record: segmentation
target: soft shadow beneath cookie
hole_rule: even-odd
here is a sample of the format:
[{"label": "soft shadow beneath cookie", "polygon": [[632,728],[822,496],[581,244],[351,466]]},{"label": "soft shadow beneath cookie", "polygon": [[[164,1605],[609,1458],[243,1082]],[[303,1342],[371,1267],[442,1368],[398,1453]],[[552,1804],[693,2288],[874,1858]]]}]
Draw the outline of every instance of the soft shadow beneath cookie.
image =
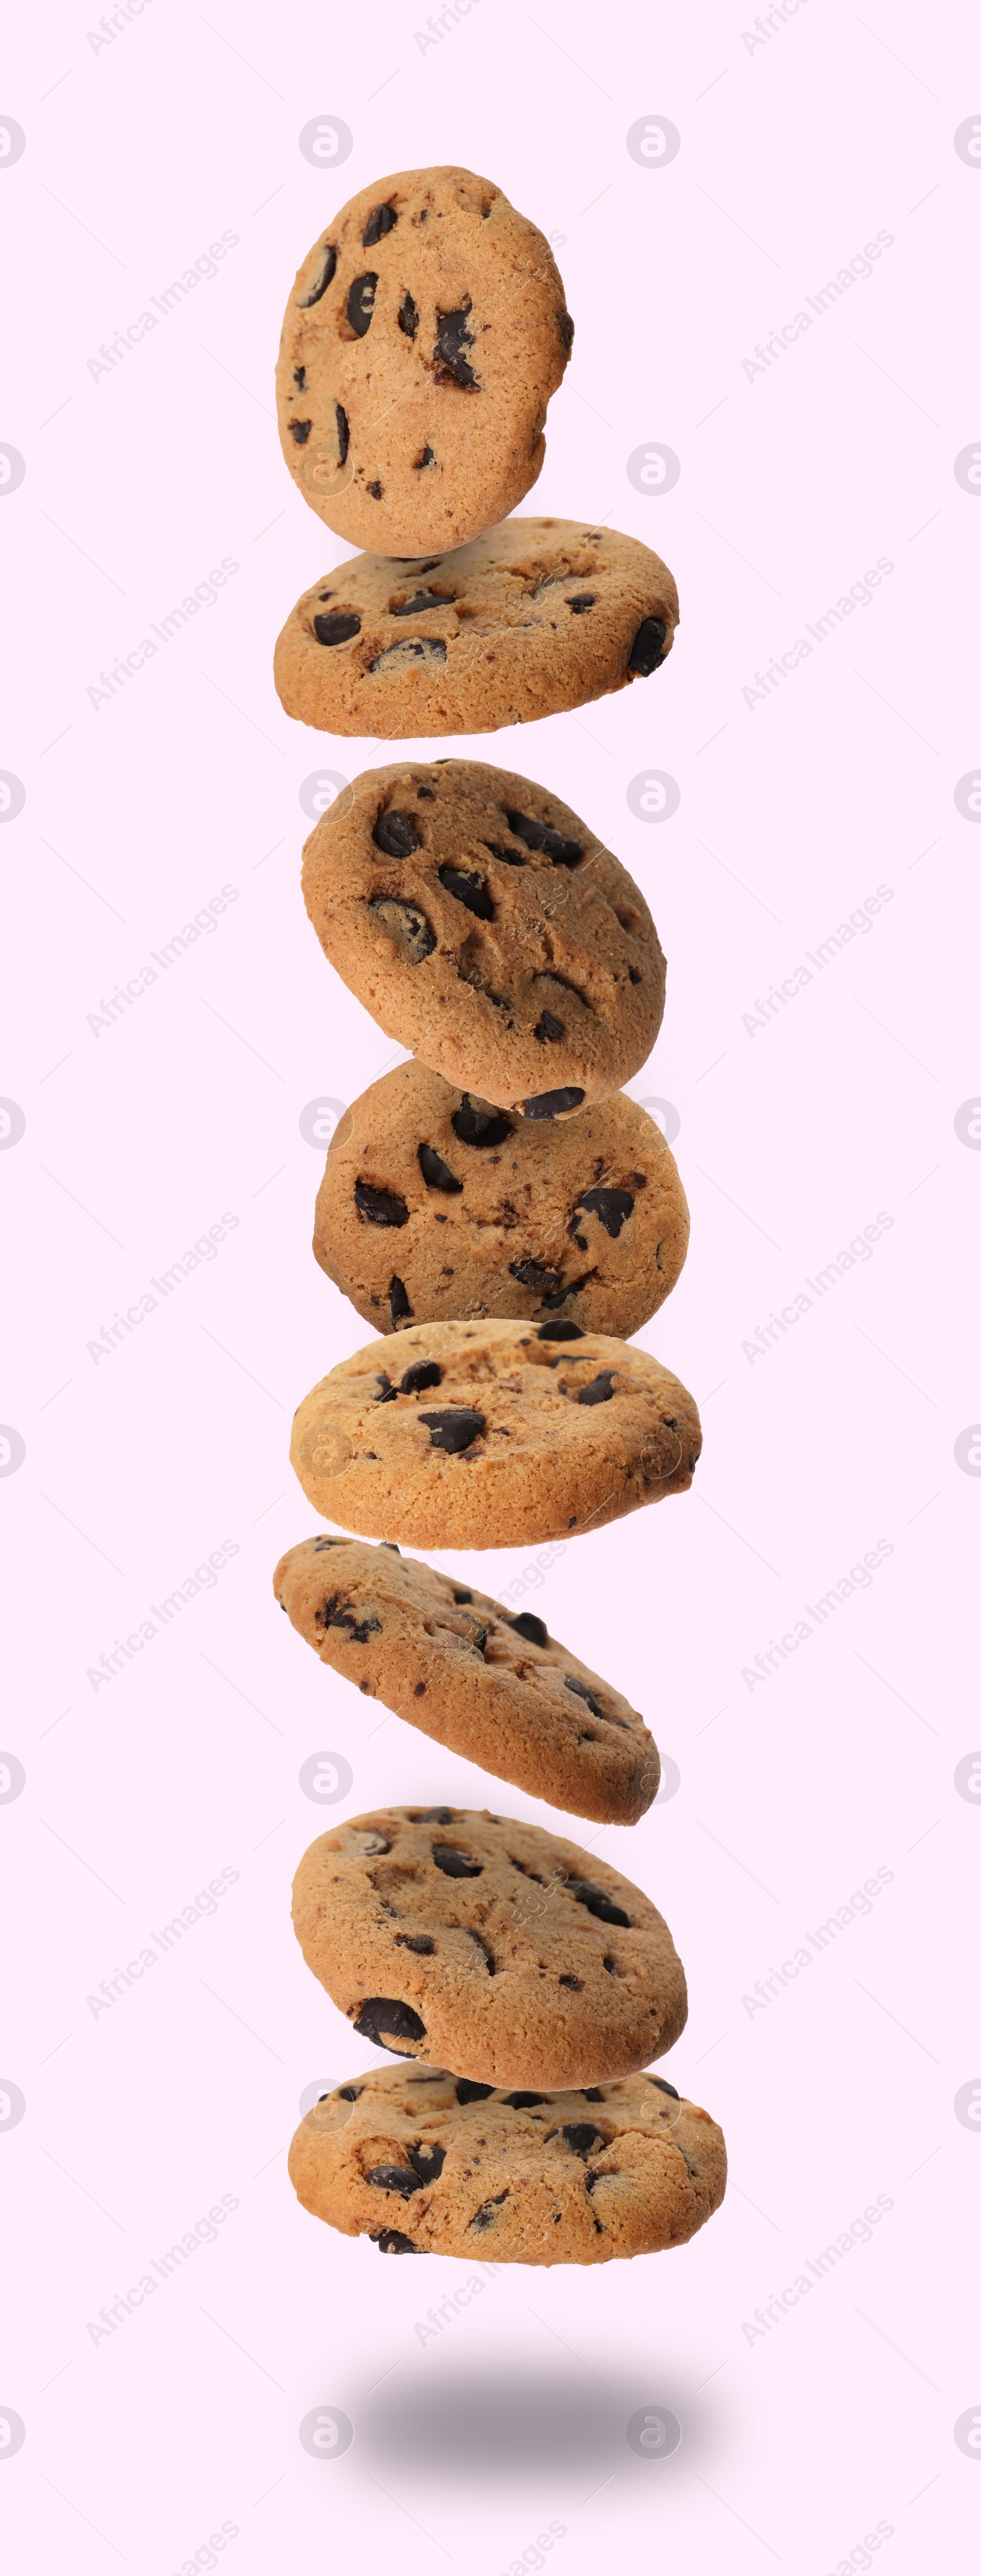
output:
[{"label": "soft shadow beneath cookie", "polygon": [[[546,2363],[539,2370],[486,2367],[472,2372],[435,2375],[399,2390],[398,2373],[363,2404],[359,2427],[363,2459],[379,2472],[424,2474],[443,2483],[503,2474],[511,2483],[554,2472],[581,2480],[581,2495],[632,2460],[624,2429],[631,2412],[643,2396],[612,2388]],[[678,2404],[668,2391],[665,2402]]]}]

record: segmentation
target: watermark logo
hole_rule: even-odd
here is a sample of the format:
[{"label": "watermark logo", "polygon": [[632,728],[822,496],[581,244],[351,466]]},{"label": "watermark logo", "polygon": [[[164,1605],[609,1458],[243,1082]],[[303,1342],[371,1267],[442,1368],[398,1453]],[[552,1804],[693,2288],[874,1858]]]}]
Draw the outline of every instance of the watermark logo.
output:
[{"label": "watermark logo", "polygon": [[26,146],[26,138],[24,130],[16,120],[8,116],[0,116],[0,168],[10,167],[22,157]]},{"label": "watermark logo", "polygon": [[637,819],[649,823],[659,823],[670,819],[678,810],[681,799],[680,786],[670,774],[655,768],[640,773],[631,780],[626,791],[626,800],[630,811]]},{"label": "watermark logo", "polygon": [[337,797],[350,783],[342,774],[328,769],[322,769],[309,775],[302,783],[299,790],[299,800],[304,813],[315,823],[329,809]]},{"label": "watermark logo", "polygon": [[631,2416],[625,2428],[626,2440],[633,2451],[640,2457],[646,2459],[664,2459],[677,2450],[682,2441],[682,2427],[676,2415],[669,2408],[659,2405],[640,2409]]},{"label": "watermark logo", "polygon": [[[0,1752],[0,1805],[10,1804],[21,1795],[26,1783],[26,1772],[19,1758],[11,1752]],[[981,1755],[977,1758],[981,1765]]]},{"label": "watermark logo", "polygon": [[305,1796],[316,1803],[332,1804],[342,1801],[351,1791],[354,1775],[350,1765],[342,1755],[332,1752],[318,1752],[306,1758],[299,1771],[299,1785]]},{"label": "watermark logo", "polygon": [[647,115],[632,123],[626,137],[626,146],[629,154],[639,166],[649,169],[664,168],[677,157],[681,146],[680,132],[671,120],[661,116]]},{"label": "watermark logo", "polygon": [[646,1110],[660,1128],[667,1144],[671,1146],[680,1132],[681,1120],[678,1110],[670,1101],[656,1096],[642,1096],[637,1105]]},{"label": "watermark logo", "polygon": [[975,1096],[962,1103],[955,1114],[953,1123],[956,1136],[962,1144],[973,1149],[981,1149],[981,1096]]},{"label": "watermark logo", "polygon": [[19,1431],[11,1425],[0,1424],[0,1476],[12,1475],[23,1465],[26,1455],[26,1445]]},{"label": "watermark logo", "polygon": [[0,443],[0,497],[12,493],[23,482],[26,472],[26,464],[23,455],[13,446],[6,443]]},{"label": "watermark logo", "polygon": [[17,2084],[10,2079],[0,2078],[0,2135],[18,2126],[25,2114],[26,2104],[25,2096]]},{"label": "watermark logo", "polygon": [[9,2458],[22,2448],[26,2438],[26,2427],[22,2418],[10,2407],[0,2407],[0,2460]]},{"label": "watermark logo", "polygon": [[960,2087],[954,2098],[953,2107],[956,2118],[966,2128],[981,2135],[981,2078],[971,2080]]},{"label": "watermark logo", "polygon": [[965,1801],[981,1807],[981,1750],[964,1755],[957,1764],[953,1774],[955,1790]]},{"label": "watermark logo", "polygon": [[981,169],[981,116],[972,116],[963,121],[955,131],[953,140],[955,152],[969,168]]},{"label": "watermark logo", "polygon": [[981,1476],[981,1424],[965,1428],[955,1441],[953,1452],[956,1462],[963,1472],[972,1476]]},{"label": "watermark logo", "polygon": [[342,1120],[348,1116],[348,1105],[330,1096],[320,1095],[305,1105],[298,1122],[301,1136],[308,1145],[322,1151],[329,1146]]},{"label": "watermark logo", "polygon": [[955,807],[963,818],[973,823],[981,823],[981,768],[964,774],[957,783],[953,792]]},{"label": "watermark logo", "polygon": [[338,117],[323,115],[309,120],[301,129],[298,139],[301,155],[316,168],[338,168],[351,154],[354,140],[352,132],[348,125]]},{"label": "watermark logo", "polygon": [[961,488],[974,497],[981,497],[981,444],[974,443],[960,450],[954,461],[954,476]]},{"label": "watermark logo", "polygon": [[[0,1151],[15,1147],[24,1135],[26,1126],[25,1114],[19,1104],[11,1099],[0,1096]],[[977,1140],[981,1143],[981,1129]]]},{"label": "watermark logo", "polygon": [[981,2408],[970,2408],[960,2415],[953,2428],[953,2436],[958,2448],[970,2459],[981,2459]]},{"label": "watermark logo", "polygon": [[306,2414],[299,2425],[299,2438],[303,2447],[315,2460],[336,2459],[351,2446],[354,2438],[354,2427],[347,2415],[340,2408],[321,2406]]},{"label": "watermark logo", "polygon": [[331,2094],[335,2089],[335,2078],[322,2077],[308,2084],[303,2090],[299,2098],[299,2109],[301,2117],[306,2117],[326,2095]]},{"label": "watermark logo", "polygon": [[676,1795],[680,1786],[681,1778],[680,1768],[674,1758],[662,1752],[660,1756],[661,1773],[659,1787],[654,1801],[654,1805],[664,1805]]},{"label": "watermark logo", "polygon": [[681,471],[680,459],[671,448],[661,443],[650,441],[635,449],[627,459],[626,470],[628,479],[635,490],[648,497],[661,496],[677,484]]},{"label": "watermark logo", "polygon": [[26,792],[22,782],[15,774],[5,770],[0,770],[0,823],[15,819],[23,809],[26,801]]}]

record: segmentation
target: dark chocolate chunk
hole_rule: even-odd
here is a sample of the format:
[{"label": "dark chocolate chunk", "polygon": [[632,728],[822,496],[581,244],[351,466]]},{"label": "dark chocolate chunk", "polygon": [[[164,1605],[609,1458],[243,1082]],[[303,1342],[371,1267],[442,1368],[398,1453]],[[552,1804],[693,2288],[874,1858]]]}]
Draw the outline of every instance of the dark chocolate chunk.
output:
[{"label": "dark chocolate chunk", "polygon": [[358,338],[363,338],[369,329],[373,314],[375,293],[377,285],[377,273],[368,272],[356,279],[350,288],[347,300],[347,319]]},{"label": "dark chocolate chunk", "polygon": [[455,2090],[457,2103],[463,2105],[487,2099],[496,2088],[488,2084],[465,2078],[461,2078],[457,2081]]},{"label": "dark chocolate chunk", "polygon": [[547,2099],[546,2095],[530,2090],[517,2090],[504,2097],[508,2106],[517,2109],[523,2109],[537,2106]]},{"label": "dark chocolate chunk", "polygon": [[401,1553],[399,1547],[394,1542],[380,1542],[381,1547],[387,1552]]},{"label": "dark chocolate chunk", "polygon": [[505,1623],[510,1626],[527,1641],[541,1648],[547,1647],[549,1641],[546,1623],[534,1614],[528,1612],[506,1617]]},{"label": "dark chocolate chunk", "polygon": [[580,1404],[592,1406],[611,1400],[614,1393],[614,1371],[606,1370],[599,1373],[593,1381],[578,1390],[575,1400]]},{"label": "dark chocolate chunk", "polygon": [[395,2229],[386,2229],[379,2232],[371,2232],[371,2239],[382,2254],[422,2254],[426,2249],[416,2245],[403,2233]]},{"label": "dark chocolate chunk", "polygon": [[501,1145],[513,1131],[513,1124],[500,1110],[479,1107],[465,1091],[459,1109],[452,1113],[451,1124],[461,1142],[482,1149]]},{"label": "dark chocolate chunk", "polygon": [[436,1946],[433,1938],[424,1934],[413,1936],[400,1933],[394,1936],[396,1946],[404,1946],[415,1954],[427,1956],[434,1954]]},{"label": "dark chocolate chunk", "polygon": [[308,309],[319,301],[334,277],[337,261],[336,248],[326,243],[323,247],[323,264],[320,272],[309,292],[297,300],[301,309]]},{"label": "dark chocolate chunk", "polygon": [[306,371],[304,365],[294,369],[293,373],[294,377],[294,382],[299,390],[306,390]]},{"label": "dark chocolate chunk", "polygon": [[353,2027],[358,2034],[398,2055],[408,2053],[394,2044],[399,2041],[422,2041],[426,2036],[425,2026],[418,2014],[401,2000],[375,1997],[364,2000],[354,2020]]},{"label": "dark chocolate chunk", "polygon": [[559,1976],[559,1985],[575,1991],[581,1991],[581,1981],[573,1975],[566,1973]]},{"label": "dark chocolate chunk", "polygon": [[343,1600],[340,1593],[336,1593],[327,1600],[315,1614],[315,1622],[325,1627],[334,1627],[347,1631],[355,1642],[362,1644],[366,1643],[370,1634],[381,1633],[381,1621],[372,1614],[359,1621],[351,1616],[350,1603]]},{"label": "dark chocolate chunk", "polygon": [[509,1265],[509,1273],[524,1285],[541,1293],[553,1293],[559,1284],[560,1274],[554,1269],[530,1259]]},{"label": "dark chocolate chunk", "polygon": [[342,466],[346,462],[349,444],[349,426],[347,414],[342,406],[335,402],[335,408],[339,453],[339,461]]},{"label": "dark chocolate chunk", "polygon": [[409,2168],[396,2165],[382,2164],[369,2169],[365,2178],[372,2185],[383,2190],[395,2192],[406,2199],[421,2187],[420,2176]]},{"label": "dark chocolate chunk", "polygon": [[383,203],[372,210],[362,236],[362,246],[367,247],[373,246],[393,230],[398,220],[397,212],[388,204]]},{"label": "dark chocolate chunk", "polygon": [[421,839],[412,817],[396,809],[387,809],[379,814],[372,836],[374,844],[386,855],[393,858],[407,857],[421,846]]},{"label": "dark chocolate chunk", "polygon": [[418,326],[418,311],[412,295],[406,290],[398,314],[398,325],[403,334],[411,340],[415,339]]},{"label": "dark chocolate chunk", "polygon": [[571,1111],[579,1107],[585,1096],[583,1087],[567,1086],[525,1100],[522,1105],[526,1117],[533,1120],[548,1120]]},{"label": "dark chocolate chunk", "polygon": [[409,1211],[406,1202],[398,1195],[378,1190],[363,1180],[357,1180],[354,1191],[355,1203],[361,1215],[371,1223],[379,1226],[400,1228],[408,1222]]},{"label": "dark chocolate chunk", "polygon": [[444,1826],[450,1824],[453,1820],[453,1810],[446,1807],[437,1807],[429,1810],[422,1811],[412,1820],[417,1822],[428,1821],[434,1821]]},{"label": "dark chocolate chunk", "polygon": [[404,1283],[394,1274],[389,1286],[390,1317],[393,1328],[405,1318],[412,1316],[413,1312]]},{"label": "dark chocolate chunk", "polygon": [[313,621],[314,632],[321,645],[332,646],[345,642],[361,631],[361,616],[352,610],[347,612],[334,610],[325,615],[317,613]]},{"label": "dark chocolate chunk", "polygon": [[[419,614],[433,608],[443,608],[451,604],[450,600],[431,591],[420,589],[404,605],[394,608],[391,612],[394,617],[401,618],[413,614]],[[421,789],[420,794],[432,796],[433,791]]]},{"label": "dark chocolate chunk", "polygon": [[464,388],[481,389],[476,373],[464,354],[465,348],[473,346],[475,335],[466,328],[471,308],[469,298],[464,307],[451,312],[438,314],[437,338],[433,353],[437,383],[453,382]]},{"label": "dark chocolate chunk", "polygon": [[602,2102],[604,2098],[602,2090],[599,2086],[587,2088],[582,2088],[582,2098],[586,2100]]},{"label": "dark chocolate chunk", "polygon": [[626,1928],[630,1928],[630,1918],[620,1907],[615,1904],[606,1891],[592,1882],[570,1878],[565,1882],[568,1892],[597,1919]]},{"label": "dark chocolate chunk", "polygon": [[579,594],[567,599],[566,604],[573,614],[582,614],[588,611],[595,603],[595,594]]},{"label": "dark chocolate chunk", "polygon": [[571,351],[575,327],[572,318],[564,307],[557,312],[557,321],[561,345],[566,352]]},{"label": "dark chocolate chunk", "polygon": [[292,420],[289,424],[290,433],[298,445],[305,445],[313,422],[309,419],[304,421]]},{"label": "dark chocolate chunk", "polygon": [[[339,2098],[353,2102],[357,2100],[364,2087],[354,2084],[346,2084],[338,2088]],[[325,2095],[321,2099],[330,2098]]]},{"label": "dark chocolate chunk", "polygon": [[423,1143],[418,1148],[418,1159],[423,1177],[427,1187],[445,1194],[462,1194],[464,1184],[456,1178],[442,1159],[430,1145]]},{"label": "dark chocolate chunk", "polygon": [[421,785],[418,790],[419,799],[425,799],[429,801],[436,801],[435,791]]},{"label": "dark chocolate chunk", "polygon": [[371,898],[371,905],[392,935],[404,959],[413,965],[424,961],[436,948],[436,935],[421,909],[410,902],[378,895]]},{"label": "dark chocolate chunk", "polygon": [[599,1188],[586,1191],[577,1203],[577,1208],[596,1213],[603,1228],[612,1239],[618,1239],[623,1224],[632,1213],[634,1202],[632,1195],[625,1190],[613,1188]]},{"label": "dark chocolate chunk", "polygon": [[485,1416],[477,1410],[460,1405],[422,1413],[418,1418],[430,1428],[431,1446],[450,1454],[463,1453],[485,1430]]},{"label": "dark chocolate chunk", "polygon": [[492,1976],[496,1973],[496,1964],[492,1950],[479,1933],[467,1926],[467,1935],[481,1950],[488,1973]]},{"label": "dark chocolate chunk", "polygon": [[459,870],[447,862],[438,868],[439,881],[452,896],[478,918],[489,921],[495,918],[495,905],[484,880],[477,873]]},{"label": "dark chocolate chunk", "polygon": [[378,478],[368,484],[367,488],[369,495],[379,501],[383,496],[383,486]]},{"label": "dark chocolate chunk", "polygon": [[566,1689],[585,1702],[593,1715],[601,1719],[604,1713],[594,1695],[586,1684],[576,1677],[565,1675],[563,1678]]},{"label": "dark chocolate chunk", "polygon": [[434,452],[428,444],[424,448],[422,453],[415,461],[413,470],[420,470],[432,464],[435,460]]},{"label": "dark chocolate chunk", "polygon": [[534,1036],[539,1043],[554,1042],[560,1040],[565,1035],[564,1024],[555,1016],[546,1010],[541,1015],[534,1029]]},{"label": "dark chocolate chunk", "polygon": [[466,1854],[453,1846],[434,1844],[432,1858],[442,1874],[455,1879],[470,1879],[482,1874],[482,1864],[476,1863]]},{"label": "dark chocolate chunk", "polygon": [[492,855],[500,861],[513,867],[522,867],[526,864],[523,856],[517,852],[506,849],[502,846],[491,842],[485,842],[481,845],[488,849]]},{"label": "dark chocolate chunk", "polygon": [[408,2150],[409,2158],[413,2170],[422,2183],[438,2179],[445,2161],[446,2150],[441,2144],[434,2142],[421,2142]]},{"label": "dark chocolate chunk", "polygon": [[511,831],[531,849],[543,853],[553,864],[574,867],[583,855],[582,846],[541,822],[520,812],[508,811],[506,817]]},{"label": "dark chocolate chunk", "polygon": [[442,1370],[439,1363],[434,1361],[421,1361],[411,1365],[404,1373],[400,1381],[400,1392],[407,1394],[417,1393],[440,1384],[442,1379]]},{"label": "dark chocolate chunk", "polygon": [[561,2131],[562,2137],[573,2152],[584,2160],[597,2146],[601,2148],[606,2144],[601,2131],[594,2124],[587,2122],[572,2122],[563,2124]]},{"label": "dark chocolate chunk", "polygon": [[[548,1309],[553,1310],[563,1304],[586,1285],[595,1272],[588,1272],[566,1283],[555,1296],[546,1298],[543,1302]],[[575,1240],[584,1249],[584,1239],[576,1235]],[[576,1328],[578,1333],[583,1328]]]},{"label": "dark chocolate chunk", "polygon": [[463,1588],[454,1588],[453,1593],[454,1604],[463,1605],[472,1603],[473,1595],[472,1590]]},{"label": "dark chocolate chunk", "polygon": [[375,1400],[379,1403],[385,1403],[396,1400],[398,1391],[386,1372],[382,1370],[376,1381],[381,1391]]},{"label": "dark chocolate chunk", "polygon": [[470,2223],[471,2228],[479,2232],[484,2232],[494,2224],[495,2212],[508,2197],[507,2190],[484,2203],[479,2207]]},{"label": "dark chocolate chunk", "polygon": [[664,657],[663,650],[667,628],[658,618],[648,618],[641,624],[633,641],[627,667],[638,676],[649,676],[658,668]]},{"label": "dark chocolate chunk", "polygon": [[538,1328],[536,1337],[540,1340],[556,1342],[566,1342],[586,1337],[584,1328],[569,1319],[557,1319]]},{"label": "dark chocolate chunk", "polygon": [[648,2075],[648,2081],[667,2095],[676,2100],[680,2100],[682,2098],[676,2088],[665,2079],[660,2079]]}]

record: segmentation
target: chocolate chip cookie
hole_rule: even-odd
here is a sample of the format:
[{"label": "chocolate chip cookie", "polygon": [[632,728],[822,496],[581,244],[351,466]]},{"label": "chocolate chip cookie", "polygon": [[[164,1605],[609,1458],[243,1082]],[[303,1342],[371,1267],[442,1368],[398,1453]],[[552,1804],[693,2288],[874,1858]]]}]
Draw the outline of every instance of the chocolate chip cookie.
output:
[{"label": "chocolate chip cookie", "polygon": [[302,1400],[293,1421],[290,1458],[308,1499],[325,1518],[367,1536],[438,1550],[523,1546],[596,1528],[690,1485],[702,1442],[697,1410],[685,1388],[646,1351],[558,1318],[537,1326],[499,1320],[408,1327],[391,1354],[376,1342],[341,1362]]},{"label": "chocolate chip cookie", "polygon": [[508,1614],[500,1604],[392,1548],[322,1536],[305,1541],[284,1555],[274,1574],[275,1596],[320,1660],[433,1739],[497,1776],[562,1809],[603,1823],[634,1824],[656,1796],[661,1772],[657,1749],[641,1718],[617,1691],[550,1636],[542,1619],[533,1613]]},{"label": "chocolate chip cookie", "polygon": [[303,496],[326,524],[353,544],[409,557],[464,543],[512,511],[542,471],[547,404],[561,381],[574,337],[561,279],[546,237],[493,184],[461,168],[446,166],[395,174],[363,188],[330,222],[299,269],[283,322],[276,381],[279,433],[287,464]]},{"label": "chocolate chip cookie", "polygon": [[322,1268],[378,1333],[443,1319],[567,1317],[591,1330],[625,1339],[638,1330],[671,1292],[685,1259],[689,1227],[687,1203],[674,1160],[657,1124],[621,1092],[559,1124],[514,1118],[452,1086],[417,1060],[398,1065],[354,1102],[335,1130],[316,1204],[313,1250]]},{"label": "chocolate chip cookie", "polygon": [[400,564],[381,554],[363,554],[325,574],[296,604],[276,644],[274,682],[286,713],[311,727],[340,735],[396,739],[485,732],[582,706],[659,670],[671,648],[679,614],[674,578],[656,554],[634,538],[569,520],[514,517],[464,547]]},{"label": "chocolate chip cookie", "polygon": [[456,2080],[448,2073],[408,2073],[393,2067],[357,2077],[322,2097],[297,2129],[289,2155],[289,2173],[303,2208],[348,2236],[367,2235],[383,2254],[436,2253],[489,2264],[594,2264],[663,2250],[687,2242],[723,2201],[726,2178],[725,2138],[711,2116],[657,2076],[642,2074],[576,2091],[506,2091]]},{"label": "chocolate chip cookie", "polygon": [[330,963],[386,1033],[452,1082],[501,1107],[538,1120],[567,1115],[620,1089],[643,1065],[661,1026],[666,964],[644,897],[619,861],[561,799],[517,774],[465,759],[428,764],[408,762],[363,773],[339,794],[304,845],[302,883],[308,913]]},{"label": "chocolate chip cookie", "polygon": [[375,1810],[321,1836],[305,1853],[294,1880],[293,1922],[306,1962],[359,2034],[396,2055],[416,2057],[483,2084],[506,2087],[591,2085],[632,2073],[674,2046],[688,2015],[685,1976],[666,1925],[649,1899],[607,1862],[538,1827],[477,1811],[398,1807]]}]

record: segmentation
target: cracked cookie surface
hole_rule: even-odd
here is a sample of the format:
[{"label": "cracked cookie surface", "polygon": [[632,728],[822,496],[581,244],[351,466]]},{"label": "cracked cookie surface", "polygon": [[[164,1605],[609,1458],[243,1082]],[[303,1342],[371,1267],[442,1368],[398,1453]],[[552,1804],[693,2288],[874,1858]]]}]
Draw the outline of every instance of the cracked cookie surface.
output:
[{"label": "cracked cookie surface", "polygon": [[674,578],[657,555],[634,538],[565,519],[512,518],[464,547],[400,564],[379,553],[359,555],[328,572],[297,603],[277,640],[274,681],[286,713],[312,727],[339,735],[397,739],[489,731],[584,705],[658,671],[671,649],[679,614]]},{"label": "cracked cookie surface", "polygon": [[551,1636],[535,1613],[510,1614],[487,1596],[393,1549],[319,1535],[287,1551],[273,1575],[275,1597],[322,1662],[439,1743],[534,1796],[596,1822],[633,1825],[654,1800],[661,1775],[657,1749],[641,1718],[622,1695]]},{"label": "cracked cookie surface", "polygon": [[395,174],[362,188],[329,223],[300,267],[284,315],[276,377],[277,415],[283,453],[295,483],[322,520],[350,543],[405,557],[465,543],[514,509],[542,471],[547,403],[561,381],[574,337],[561,279],[547,239],[490,181],[450,165]]},{"label": "cracked cookie surface", "polygon": [[301,1402],[294,1417],[289,1455],[307,1498],[326,1519],[367,1536],[436,1550],[526,1545],[593,1529],[689,1487],[700,1450],[701,1430],[694,1401],[680,1382],[644,1349],[555,1320],[538,1326],[495,1320],[407,1327],[394,1348],[376,1341],[336,1366]]},{"label": "cracked cookie surface", "polygon": [[376,1332],[387,1334],[414,1322],[508,1317],[539,1321],[561,1316],[592,1330],[627,1340],[662,1305],[680,1274],[688,1245],[688,1208],[676,1165],[659,1127],[636,1102],[619,1092],[564,1122],[511,1119],[443,1080],[418,1060],[397,1066],[355,1101],[337,1125],[317,1198],[313,1248],[319,1264]]},{"label": "cracked cookie surface", "polygon": [[363,773],[342,790],[304,845],[302,882],[307,911],[329,961],[384,1031],[450,1081],[503,1108],[537,1119],[565,1116],[622,1088],[644,1063],[659,1031],[664,1007],[666,962],[644,897],[621,863],[563,801],[526,778],[482,763],[450,758],[431,764],[406,762]]},{"label": "cracked cookie surface", "polygon": [[594,2264],[667,2249],[687,2242],[722,2202],[727,2177],[723,2132],[707,2112],[659,2078],[641,2074],[575,2091],[468,2088],[445,2071],[424,2074],[391,2068],[355,2077],[320,2099],[297,2130],[289,2154],[289,2174],[303,2208],[348,2236],[367,2235],[382,2253],[437,2253],[486,2263]]},{"label": "cracked cookie surface", "polygon": [[686,1979],[667,1926],[651,1901],[610,1863],[539,1827],[475,1810],[400,1808],[375,1809],[322,1835],[305,1853],[294,1880],[293,1921],[306,1963],[360,2035],[396,2054],[447,2067],[457,2076],[497,2086],[593,2084],[634,2072],[673,2047],[687,2019]]}]

